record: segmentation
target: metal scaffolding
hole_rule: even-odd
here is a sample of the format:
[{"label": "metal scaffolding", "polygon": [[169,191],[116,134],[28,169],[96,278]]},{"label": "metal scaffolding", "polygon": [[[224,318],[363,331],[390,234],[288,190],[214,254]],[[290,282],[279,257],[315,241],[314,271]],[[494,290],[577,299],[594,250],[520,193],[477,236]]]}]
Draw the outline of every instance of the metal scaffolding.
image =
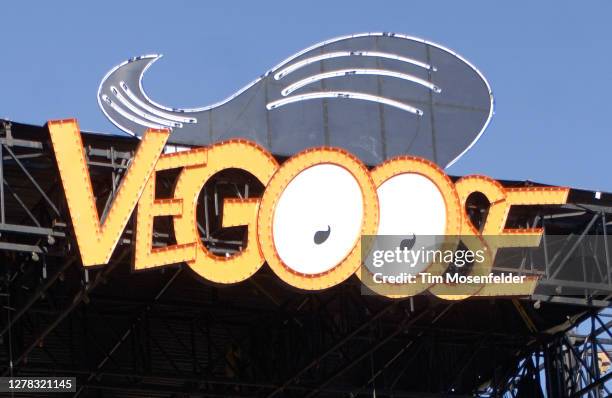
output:
[{"label": "metal scaffolding", "polygon": [[[317,293],[298,292],[287,287],[265,266],[243,284],[221,287],[200,280],[185,264],[142,272],[132,271],[133,220],[129,222],[109,265],[85,270],[81,265],[46,128],[3,122],[0,129],[0,242],[2,311],[0,360],[3,376],[48,375],[77,376],[77,396],[174,397],[212,396],[227,397],[323,396],[432,397],[452,396],[515,397],[607,397],[612,322],[605,311],[612,295],[609,237],[612,221],[612,195],[571,189],[568,204],[561,206],[520,206],[510,212],[508,227],[544,227],[545,235],[540,249],[507,251],[499,268],[541,277],[535,296],[525,299],[471,299],[452,303],[427,295],[396,301],[361,294],[359,281],[354,276],[339,286]],[[198,221],[202,242],[216,254],[234,253],[244,246],[244,228],[221,229],[222,198],[259,196],[264,188],[253,177],[230,170],[216,175],[199,194]],[[99,212],[104,218],[138,143],[137,139],[84,133],[83,138]],[[154,246],[174,244],[170,218],[161,217],[155,223]],[[170,196],[177,173],[165,172],[158,174],[158,196]],[[474,220],[486,212],[486,206],[477,203],[469,207]],[[522,186],[534,183],[505,181],[506,186]]]}]

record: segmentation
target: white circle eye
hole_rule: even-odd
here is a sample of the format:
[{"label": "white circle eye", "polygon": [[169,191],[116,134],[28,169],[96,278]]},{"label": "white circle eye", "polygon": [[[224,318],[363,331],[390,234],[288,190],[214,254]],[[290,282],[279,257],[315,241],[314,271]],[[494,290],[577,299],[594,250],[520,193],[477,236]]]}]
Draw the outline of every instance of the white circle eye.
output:
[{"label": "white circle eye", "polygon": [[286,266],[298,273],[312,275],[326,272],[334,268],[350,253],[360,236],[363,217],[363,196],[358,182],[351,173],[344,168],[333,164],[319,164],[300,172],[287,186],[278,200],[273,217],[273,240],[278,256]]},{"label": "white circle eye", "polygon": [[[390,244],[401,249],[406,244],[414,251],[421,249],[434,249],[438,248],[446,231],[446,205],[443,195],[435,184],[425,176],[415,173],[403,173],[395,176],[382,183],[377,190],[380,209],[380,217],[378,235],[389,235],[397,237],[397,242],[390,242],[388,238],[385,244]],[[418,273],[427,267],[428,262],[417,262],[408,270],[403,268],[404,272]]]},{"label": "white circle eye", "polygon": [[444,235],[446,228],[446,205],[442,193],[432,181],[423,175],[414,173],[405,173],[394,176],[382,183],[377,190],[380,206],[380,218],[378,235]]}]

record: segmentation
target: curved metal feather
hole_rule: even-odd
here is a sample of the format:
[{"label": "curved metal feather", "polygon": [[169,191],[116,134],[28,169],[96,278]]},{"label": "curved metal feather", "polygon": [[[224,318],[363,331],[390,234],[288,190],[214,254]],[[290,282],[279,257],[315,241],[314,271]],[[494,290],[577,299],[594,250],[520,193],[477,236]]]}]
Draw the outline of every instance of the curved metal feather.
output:
[{"label": "curved metal feather", "polygon": [[131,59],[115,67],[103,79],[98,90],[98,103],[107,118],[122,130],[140,137],[149,128],[172,128],[171,143],[199,146],[234,137],[254,140],[275,154],[287,156],[309,147],[327,145],[343,147],[360,157],[367,164],[374,165],[394,156],[408,154],[425,157],[444,167],[453,163],[475,143],[487,126],[493,113],[493,97],[488,83],[482,74],[466,60],[442,46],[419,39],[391,33],[367,33],[333,39],[310,47],[284,61],[227,99],[212,105],[191,109],[172,108],[156,103],[145,92],[142,86],[142,76],[160,55],[147,55]]}]

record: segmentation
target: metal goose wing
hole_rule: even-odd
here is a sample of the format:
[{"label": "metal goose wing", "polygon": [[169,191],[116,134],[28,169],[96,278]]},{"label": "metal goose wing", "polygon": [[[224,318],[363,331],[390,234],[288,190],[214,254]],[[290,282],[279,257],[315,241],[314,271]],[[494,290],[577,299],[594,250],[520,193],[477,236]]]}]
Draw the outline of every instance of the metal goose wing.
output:
[{"label": "metal goose wing", "polygon": [[493,97],[488,83],[482,74],[466,60],[442,46],[419,39],[391,33],[368,33],[333,39],[310,47],[284,61],[230,97],[216,104],[196,109],[180,109],[163,106],[149,99],[142,86],[142,75],[161,56],[149,55],[130,59],[111,70],[102,80],[98,93],[98,103],[109,120],[126,132],[140,137],[149,128],[172,128],[171,143],[202,146],[221,140],[238,137],[254,140],[276,155],[288,156],[309,147],[325,145],[342,147],[360,157],[366,164],[374,165],[394,156],[409,154],[427,158],[444,167],[451,164],[470,148],[485,130],[493,112]]}]

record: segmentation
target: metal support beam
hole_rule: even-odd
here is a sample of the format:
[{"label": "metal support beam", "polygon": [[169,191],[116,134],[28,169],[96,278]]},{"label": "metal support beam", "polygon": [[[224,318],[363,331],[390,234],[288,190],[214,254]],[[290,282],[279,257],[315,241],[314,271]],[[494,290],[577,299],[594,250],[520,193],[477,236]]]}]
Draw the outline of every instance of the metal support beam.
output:
[{"label": "metal support beam", "polygon": [[[54,330],[87,296],[92,291],[114,270],[129,252],[129,250],[124,250],[116,260],[105,266],[105,268],[97,274],[95,279],[83,289],[76,294],[70,304],[47,326],[21,354],[14,363],[13,365],[17,366],[23,362],[34,348]],[[6,376],[7,372],[5,371],[2,376]]]},{"label": "metal support beam", "polygon": [[370,325],[392,309],[398,304],[396,303],[392,303],[380,311],[357,328],[341,339],[299,371],[293,376],[287,380],[278,388],[270,393],[267,397],[271,398],[280,393],[290,385],[300,378],[304,374],[333,352],[337,350],[352,338],[365,329]]},{"label": "metal support beam", "polygon": [[[178,268],[169,280],[164,285],[147,306],[145,307],[121,336],[111,349],[97,365],[95,370],[93,371],[87,376],[86,383],[90,383],[100,372],[111,358],[113,354],[117,351],[130,335],[134,329],[134,326],[139,323],[147,312],[154,306],[182,272],[183,268]],[[85,385],[81,385],[73,397],[78,397],[85,388]]]},{"label": "metal support beam", "polygon": [[612,380],[612,372],[611,372],[599,379],[573,394],[571,398],[577,398],[582,397],[586,394],[599,387],[604,385],[607,381]]},{"label": "metal support beam", "polygon": [[432,311],[431,309],[427,310],[423,310],[422,312],[411,318],[405,318],[395,330],[385,338],[376,343],[372,346],[364,351],[362,354],[355,358],[343,368],[339,369],[328,378],[316,387],[305,397],[308,398],[312,397],[318,394],[322,389],[326,387],[336,379],[344,374],[365,358],[375,352],[386,344],[392,339],[403,331],[408,327],[413,324],[425,315]]},{"label": "metal support beam", "polygon": [[31,182],[58,217],[60,213],[55,204],[51,200],[46,193],[40,186],[24,165],[8,146],[5,146],[5,149],[14,160]]},{"label": "metal support beam", "polygon": [[5,326],[0,333],[0,337],[4,336],[5,333],[37,302],[39,298],[43,296],[46,291],[54,284],[61,274],[67,270],[76,260],[76,258],[72,257],[66,261],[55,271],[51,277],[47,278],[44,284],[38,287],[38,288],[30,297],[27,301],[12,317],[12,321]]}]

